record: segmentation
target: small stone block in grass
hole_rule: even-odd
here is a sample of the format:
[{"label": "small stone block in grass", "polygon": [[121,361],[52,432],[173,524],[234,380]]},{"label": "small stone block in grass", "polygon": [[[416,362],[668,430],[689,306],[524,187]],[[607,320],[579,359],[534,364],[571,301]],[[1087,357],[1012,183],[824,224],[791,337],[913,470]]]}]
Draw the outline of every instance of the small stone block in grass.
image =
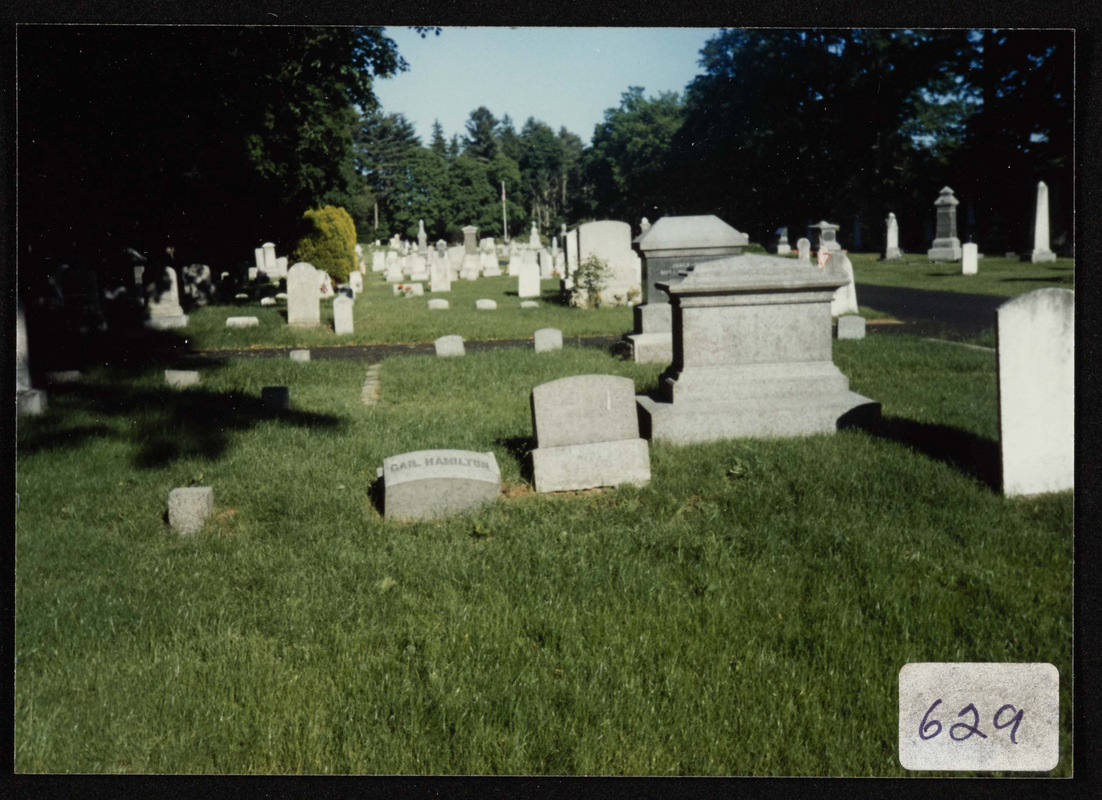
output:
[{"label": "small stone block in grass", "polygon": [[856,315],[845,315],[838,318],[837,323],[837,338],[841,340],[843,339],[858,340],[865,338],[866,330],[866,322],[863,317]]},{"label": "small stone block in grass", "polygon": [[557,350],[561,350],[563,345],[563,338],[561,330],[552,328],[546,328],[535,331],[534,338],[534,346],[537,353]]},{"label": "small stone block in grass", "polygon": [[167,384],[174,388],[182,388],[190,386],[199,385],[200,381],[200,375],[198,371],[180,370],[165,370],[165,379]]},{"label": "small stone block in grass", "polygon": [[449,301],[442,299],[430,299],[428,302],[428,310],[445,310],[449,309]]},{"label": "small stone block in grass", "polygon": [[527,300],[520,303],[520,308],[525,309],[538,308],[541,304],[537,301],[531,300]]},{"label": "small stone block in grass", "polygon": [[277,302],[274,297],[265,297],[260,300],[260,305],[263,307],[267,307],[276,306]]},{"label": "small stone block in grass", "polygon": [[226,328],[243,328],[257,326],[259,325],[259,319],[254,316],[239,316],[235,317],[228,317],[226,320]]},{"label": "small stone block in grass", "polygon": [[289,355],[290,359],[299,362],[309,362],[311,359],[311,351],[308,349],[294,349],[296,350],[291,350]]},{"label": "small stone block in grass", "polygon": [[486,299],[476,300],[476,310],[497,310],[497,305],[494,300]]},{"label": "small stone block in grass", "polygon": [[464,343],[462,337],[458,335],[451,335],[437,338],[434,343],[437,357],[457,356],[461,356],[465,355]]},{"label": "small stone block in grass", "polygon": [[180,535],[190,535],[199,531],[213,510],[213,487],[185,487],[173,489],[168,496],[168,519],[170,527]]}]

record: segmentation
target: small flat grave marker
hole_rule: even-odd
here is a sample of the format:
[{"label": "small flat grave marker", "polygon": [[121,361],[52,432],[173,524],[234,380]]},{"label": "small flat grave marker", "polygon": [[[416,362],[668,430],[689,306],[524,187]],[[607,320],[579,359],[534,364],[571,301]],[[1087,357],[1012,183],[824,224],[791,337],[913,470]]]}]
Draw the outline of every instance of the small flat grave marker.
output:
[{"label": "small flat grave marker", "polygon": [[838,318],[837,323],[837,339],[856,340],[865,338],[866,328],[866,322],[864,318],[858,315],[845,315]]},{"label": "small flat grave marker", "polygon": [[464,343],[462,337],[458,335],[448,335],[435,340],[436,355],[440,357],[461,356],[465,355]]},{"label": "small flat grave marker", "polygon": [[428,300],[428,306],[429,310],[445,310],[449,309],[449,302],[446,300],[437,298]]},{"label": "small flat grave marker", "polygon": [[259,324],[259,319],[254,316],[236,316],[226,318],[226,328],[242,328],[258,326]]},{"label": "small flat grave marker", "polygon": [[562,349],[563,343],[562,331],[560,329],[548,328],[536,330],[534,336],[534,342],[535,352],[539,353]]},{"label": "small flat grave marker", "polygon": [[309,362],[311,359],[311,353],[309,349],[296,349],[289,352],[290,359],[299,362]]},{"label": "small flat grave marker", "polygon": [[199,531],[213,510],[213,487],[184,487],[173,489],[168,496],[168,519],[170,527],[180,535],[190,535]]},{"label": "small flat grave marker", "polygon": [[476,310],[496,310],[497,306],[496,302],[494,300],[486,299],[478,299],[476,302]]},{"label": "small flat grave marker", "polygon": [[495,501],[500,494],[501,474],[494,454],[461,450],[422,450],[385,458],[377,473],[384,481],[384,514],[387,518],[403,520],[433,519],[468,510]]},{"label": "small flat grave marker", "polygon": [[178,370],[165,370],[165,378],[168,385],[174,388],[182,388],[201,384],[199,371]]}]

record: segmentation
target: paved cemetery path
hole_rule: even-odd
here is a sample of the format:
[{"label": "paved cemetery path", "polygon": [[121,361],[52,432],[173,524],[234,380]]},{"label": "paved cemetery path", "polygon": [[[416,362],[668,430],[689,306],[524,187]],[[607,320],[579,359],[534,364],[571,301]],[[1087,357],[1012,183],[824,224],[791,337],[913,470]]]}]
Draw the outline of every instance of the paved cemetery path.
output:
[{"label": "paved cemetery path", "polygon": [[924,336],[965,338],[977,335],[996,325],[996,309],[1011,298],[954,292],[882,286],[856,283],[859,304],[891,315],[907,324],[896,326],[879,326],[877,332],[902,332]]},{"label": "paved cemetery path", "polygon": [[[434,342],[403,344],[326,346],[303,348],[286,347],[253,349],[199,351],[193,354],[208,358],[239,357],[262,358],[287,358],[293,349],[309,349],[312,359],[348,360],[375,363],[391,356],[420,354],[431,355],[435,353]],[[593,336],[563,337],[563,346],[591,347],[616,351],[626,346],[621,336]],[[533,339],[464,341],[464,348],[468,352],[508,348],[530,348],[534,346]]]}]

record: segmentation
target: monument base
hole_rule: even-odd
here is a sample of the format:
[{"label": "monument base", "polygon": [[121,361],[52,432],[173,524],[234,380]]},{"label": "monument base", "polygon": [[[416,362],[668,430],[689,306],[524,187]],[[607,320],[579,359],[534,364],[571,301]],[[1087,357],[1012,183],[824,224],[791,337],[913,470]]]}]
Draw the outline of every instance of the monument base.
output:
[{"label": "monument base", "polygon": [[1034,250],[1028,258],[1031,263],[1040,263],[1055,262],[1057,257],[1055,253],[1049,250]]},{"label": "monument base", "polygon": [[932,243],[932,247],[927,252],[928,259],[935,262],[946,261],[959,261],[962,257],[962,250],[960,242],[958,238],[954,237],[947,239],[937,239]]},{"label": "monument base", "polygon": [[902,259],[902,254],[899,248],[888,248],[884,256],[884,260],[897,260]]},{"label": "monument base", "polygon": [[820,434],[830,434],[847,427],[866,427],[880,419],[881,404],[851,391],[817,398],[800,397],[783,399],[776,397],[742,400],[736,404],[728,402],[662,402],[647,396],[637,396],[642,434],[655,442],[683,444],[752,437],[783,438]]},{"label": "monument base", "polygon": [[673,353],[672,332],[662,332],[629,334],[624,337],[632,346],[633,360],[638,363],[671,363],[673,359]]},{"label": "monument base", "polygon": [[144,322],[144,327],[159,330],[186,327],[188,323],[188,315],[183,314],[174,315],[154,317]]},{"label": "monument base", "polygon": [[45,391],[34,389],[25,389],[17,392],[17,415],[25,415],[38,416],[45,412],[47,405],[47,396]]},{"label": "monument base", "polygon": [[574,491],[604,486],[613,486],[625,484],[646,485],[651,478],[648,443],[640,438],[614,441],[538,448],[531,452],[536,492]]}]

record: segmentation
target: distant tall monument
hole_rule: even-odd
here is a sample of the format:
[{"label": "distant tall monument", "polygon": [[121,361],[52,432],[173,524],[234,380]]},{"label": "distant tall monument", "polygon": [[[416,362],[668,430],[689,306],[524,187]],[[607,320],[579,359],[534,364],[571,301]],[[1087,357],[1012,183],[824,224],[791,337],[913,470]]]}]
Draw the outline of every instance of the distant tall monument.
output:
[{"label": "distant tall monument", "polygon": [[1049,208],[1048,197],[1048,186],[1041,180],[1037,186],[1037,192],[1034,233],[1034,246],[1030,259],[1032,263],[1054,262],[1057,256],[1050,250]]}]

